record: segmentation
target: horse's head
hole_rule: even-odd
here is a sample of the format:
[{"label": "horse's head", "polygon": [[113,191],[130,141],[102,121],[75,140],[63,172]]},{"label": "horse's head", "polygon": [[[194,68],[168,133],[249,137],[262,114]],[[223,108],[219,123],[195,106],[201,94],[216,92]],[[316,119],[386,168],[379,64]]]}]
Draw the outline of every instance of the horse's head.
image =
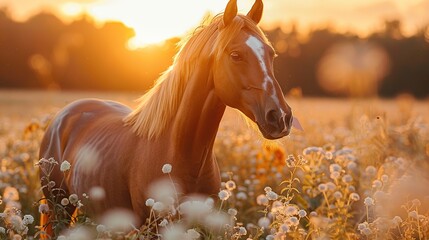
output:
[{"label": "horse's head", "polygon": [[256,26],[262,15],[263,6],[261,0],[257,0],[247,16],[237,15],[237,11],[236,0],[230,0],[225,10],[222,21],[220,23],[217,47],[221,49],[217,51],[213,73],[216,93],[223,102],[230,107],[237,108],[257,124],[264,137],[270,139],[275,139],[280,138],[289,134],[293,119],[291,109],[285,101],[282,91],[273,73],[273,62],[275,55],[274,50],[260,29]]}]

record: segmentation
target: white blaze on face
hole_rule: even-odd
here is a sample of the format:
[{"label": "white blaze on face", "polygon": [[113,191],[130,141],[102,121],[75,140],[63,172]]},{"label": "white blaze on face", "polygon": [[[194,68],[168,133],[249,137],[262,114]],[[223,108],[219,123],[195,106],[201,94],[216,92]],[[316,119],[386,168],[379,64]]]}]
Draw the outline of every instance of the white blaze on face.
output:
[{"label": "white blaze on face", "polygon": [[[270,77],[268,73],[268,69],[265,62],[265,50],[264,43],[260,41],[257,37],[250,35],[246,41],[246,45],[252,50],[259,62],[263,73],[264,73],[263,89],[267,92],[267,87],[270,82],[272,86],[272,94],[271,96],[278,106],[283,118],[284,118],[286,114],[282,109],[278,100],[277,92],[272,78]],[[285,126],[286,130],[287,126]]]},{"label": "white blaze on face", "polygon": [[248,39],[246,41],[246,45],[250,47],[257,58],[260,64],[262,70],[264,74],[264,79],[263,86],[264,90],[267,90],[267,86],[268,82],[272,82],[272,80],[270,76],[269,78],[268,71],[267,66],[266,66],[264,57],[265,53],[264,45],[259,39],[255,37],[250,35]]}]

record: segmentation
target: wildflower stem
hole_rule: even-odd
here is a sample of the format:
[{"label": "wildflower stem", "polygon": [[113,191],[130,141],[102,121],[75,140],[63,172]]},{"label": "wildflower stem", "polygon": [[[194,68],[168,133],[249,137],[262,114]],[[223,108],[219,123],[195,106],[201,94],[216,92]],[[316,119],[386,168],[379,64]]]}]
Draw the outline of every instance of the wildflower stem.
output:
[{"label": "wildflower stem", "polygon": [[398,224],[397,226],[399,234],[400,234],[402,240],[403,239],[405,238],[402,233],[400,225]]},{"label": "wildflower stem", "polygon": [[[173,181],[171,176],[169,172],[168,174],[169,178],[173,186],[174,192],[175,192],[176,204],[179,205],[179,201],[178,194],[174,181]],[[180,221],[181,216],[180,218],[180,214],[178,214],[178,217]]]},{"label": "wildflower stem", "polygon": [[290,194],[292,190],[292,186],[295,172],[296,172],[297,167],[295,165],[291,171],[290,170],[291,175],[290,176],[290,180],[287,188],[288,188],[286,196],[287,200],[288,199],[290,198]]},{"label": "wildflower stem", "polygon": [[369,224],[369,207],[370,206],[366,205],[366,214],[367,218],[366,220]]},{"label": "wildflower stem", "polygon": [[323,193],[324,198],[327,205],[328,210],[327,208],[328,212],[330,207],[330,206],[328,198],[325,191],[321,192]]},{"label": "wildflower stem", "polygon": [[418,232],[419,240],[422,239],[422,233],[420,225],[419,216],[417,207],[416,206],[417,218],[417,224]]},{"label": "wildflower stem", "polygon": [[219,213],[222,209],[224,200],[221,200],[221,203],[219,209]]}]

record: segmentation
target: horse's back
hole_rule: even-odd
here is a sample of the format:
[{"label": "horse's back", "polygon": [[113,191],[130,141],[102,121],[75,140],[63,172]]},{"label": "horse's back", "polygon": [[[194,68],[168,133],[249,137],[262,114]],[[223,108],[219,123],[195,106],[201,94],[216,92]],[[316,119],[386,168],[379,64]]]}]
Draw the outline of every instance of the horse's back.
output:
[{"label": "horse's back", "polygon": [[[100,187],[105,188],[107,193],[111,192],[115,194],[123,196],[115,202],[105,203],[113,205],[126,206],[130,205],[127,195],[126,182],[122,181],[123,177],[118,169],[125,168],[126,162],[126,158],[123,153],[127,151],[129,146],[125,142],[133,139],[130,135],[131,130],[125,126],[122,119],[131,111],[128,107],[116,102],[93,99],[86,99],[76,101],[68,105],[57,114],[48,127],[41,144],[40,153],[40,158],[53,158],[60,164],[66,160],[70,162],[72,166],[65,174],[61,173],[59,166],[55,168],[50,179],[54,181],[58,184],[63,181],[64,175],[66,184],[63,187],[67,194],[74,193],[80,194],[89,192],[92,187]],[[109,186],[114,188],[114,190],[106,189]],[[122,143],[125,145],[119,147]]]},{"label": "horse's back", "polygon": [[[122,125],[122,118],[130,112],[130,109],[123,105],[112,101],[104,101],[96,99],[83,99],[71,103],[61,110],[54,118],[48,127],[43,138],[39,154],[41,158],[54,158],[61,163],[63,161],[62,156],[66,146],[69,141],[71,136],[79,134],[82,135],[88,129],[90,125],[93,125],[95,120],[108,116],[109,120],[113,120]],[[108,120],[106,118],[104,122]]]}]

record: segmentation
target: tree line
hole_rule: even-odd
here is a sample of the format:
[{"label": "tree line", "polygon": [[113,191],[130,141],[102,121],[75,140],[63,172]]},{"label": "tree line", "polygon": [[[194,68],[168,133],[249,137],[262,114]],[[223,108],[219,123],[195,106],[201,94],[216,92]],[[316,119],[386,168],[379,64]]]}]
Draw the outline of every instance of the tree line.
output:
[{"label": "tree line", "polygon": [[[171,65],[173,56],[177,51],[180,38],[172,38],[159,45],[148,46],[137,50],[131,50],[126,47],[128,40],[134,36],[134,30],[119,22],[108,22],[99,27],[90,17],[84,15],[70,23],[65,23],[53,14],[43,12],[35,15],[24,22],[14,21],[5,9],[0,10],[0,88],[51,89],[137,91],[143,91],[152,86],[157,77]],[[329,28],[313,29],[303,38],[293,26],[288,31],[277,28],[265,32],[277,51],[274,69],[277,79],[285,92],[300,90],[305,96],[335,96],[339,94],[329,91],[320,84],[319,75],[321,61],[330,49],[341,43],[357,43],[368,42],[377,46],[388,56],[388,70],[379,80],[376,91],[381,96],[392,97],[402,93],[409,93],[420,98],[429,97],[429,27],[423,28],[412,36],[402,36],[400,20],[386,21],[384,29],[363,39],[352,33],[339,33]],[[353,65],[358,73],[366,68],[360,62]],[[332,66],[333,74],[338,66]]]}]

